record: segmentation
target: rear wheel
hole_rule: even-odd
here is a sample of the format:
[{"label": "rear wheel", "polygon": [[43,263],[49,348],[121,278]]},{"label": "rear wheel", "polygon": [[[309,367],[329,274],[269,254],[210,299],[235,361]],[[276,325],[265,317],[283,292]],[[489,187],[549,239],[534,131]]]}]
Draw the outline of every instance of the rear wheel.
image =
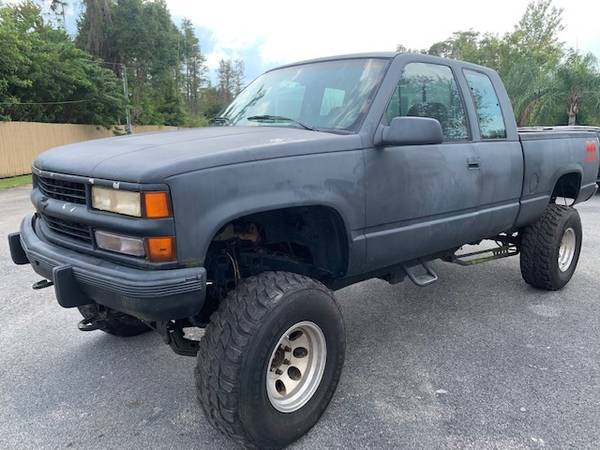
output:
[{"label": "rear wheel", "polygon": [[123,337],[132,337],[146,332],[151,330],[148,326],[138,319],[132,316],[122,313],[113,310],[105,307],[100,307],[96,304],[90,304],[77,307],[79,311],[84,318],[90,320],[98,320],[101,325],[100,330],[112,335]]},{"label": "rear wheel", "polygon": [[547,208],[542,217],[535,223],[526,227],[521,234],[521,254],[520,265],[523,278],[529,284],[540,289],[551,290],[558,290],[565,286],[571,278],[577,266],[582,242],[582,231],[580,218],[578,212],[573,207],[551,204]]},{"label": "rear wheel", "polygon": [[242,445],[257,448],[281,448],[298,439],[316,423],[332,398],[340,376],[345,354],[345,328],[340,310],[331,292],[320,283],[304,276],[282,272],[268,272],[242,281],[236,290],[232,291],[213,315],[200,344],[195,374],[199,400],[209,421],[219,430]]}]

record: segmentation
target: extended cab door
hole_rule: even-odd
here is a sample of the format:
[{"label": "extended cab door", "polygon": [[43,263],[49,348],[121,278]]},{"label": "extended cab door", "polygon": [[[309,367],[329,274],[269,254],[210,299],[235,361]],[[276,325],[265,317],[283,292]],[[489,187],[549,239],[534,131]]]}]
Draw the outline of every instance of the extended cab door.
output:
[{"label": "extended cab door", "polygon": [[493,71],[476,66],[466,65],[457,74],[460,83],[465,83],[463,91],[468,92],[466,106],[470,117],[477,161],[481,175],[478,186],[479,196],[479,209],[477,227],[480,237],[490,237],[512,229],[519,211],[524,169],[522,148],[518,136],[513,112],[508,96],[498,75]]},{"label": "extended cab door", "polygon": [[439,145],[381,146],[365,151],[366,171],[366,238],[368,267],[384,267],[458,246],[477,236],[476,216],[479,203],[479,189],[482,183],[475,147],[471,140],[464,99],[459,88],[453,68],[441,62],[412,56],[413,60],[400,67],[394,92],[385,110],[382,121],[385,125],[395,116],[418,116],[435,118],[441,123],[445,141]]}]

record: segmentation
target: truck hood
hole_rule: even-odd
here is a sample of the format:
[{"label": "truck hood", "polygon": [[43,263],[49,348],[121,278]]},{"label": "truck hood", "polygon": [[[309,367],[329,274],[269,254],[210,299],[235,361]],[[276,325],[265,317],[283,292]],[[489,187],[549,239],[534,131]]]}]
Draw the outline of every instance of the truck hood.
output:
[{"label": "truck hood", "polygon": [[253,126],[249,127],[216,127],[141,134],[82,142],[54,148],[41,154],[34,163],[35,167],[42,170],[90,177],[139,183],[161,183],[171,176],[218,166],[277,158],[362,148],[360,135],[343,135],[284,127]]}]

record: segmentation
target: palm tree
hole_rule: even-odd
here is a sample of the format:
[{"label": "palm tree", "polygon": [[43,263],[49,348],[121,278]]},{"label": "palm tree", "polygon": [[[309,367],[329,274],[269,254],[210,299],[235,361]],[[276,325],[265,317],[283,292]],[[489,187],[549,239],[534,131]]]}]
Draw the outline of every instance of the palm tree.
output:
[{"label": "palm tree", "polygon": [[576,125],[580,116],[584,111],[600,120],[600,74],[596,58],[590,53],[583,55],[573,51],[568,54],[564,62],[558,66],[553,75],[546,91],[539,103],[535,115],[537,120],[555,119],[562,116],[568,118],[568,125]]},{"label": "palm tree", "polygon": [[525,126],[532,125],[535,120],[534,116],[540,103],[545,96],[549,95],[551,83],[551,67],[541,67],[526,57],[522,57],[513,64],[503,78],[506,87],[513,104],[514,111],[518,126]]},{"label": "palm tree", "polygon": [[569,58],[566,64],[561,67],[557,73],[559,82],[565,88],[569,88],[567,102],[567,112],[569,119],[568,125],[575,125],[579,113],[582,107],[588,106],[593,111],[598,112],[600,108],[600,74],[597,68],[597,59],[590,53],[584,56],[573,53]]}]

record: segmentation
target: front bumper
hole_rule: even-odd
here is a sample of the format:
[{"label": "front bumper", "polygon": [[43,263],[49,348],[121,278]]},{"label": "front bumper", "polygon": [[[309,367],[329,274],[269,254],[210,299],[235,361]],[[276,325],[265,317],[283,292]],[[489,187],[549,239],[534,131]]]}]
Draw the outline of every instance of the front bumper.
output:
[{"label": "front bumper", "polygon": [[43,277],[54,282],[56,297],[62,307],[74,307],[94,302],[145,320],[153,321],[181,319],[197,314],[203,306],[206,293],[206,270],[202,268],[192,268],[161,270],[142,270],[121,265],[92,256],[83,254],[49,243],[36,233],[36,217],[31,215],[24,218],[21,224],[20,233],[9,236],[9,241],[12,259],[16,264],[30,263],[34,271]]}]

